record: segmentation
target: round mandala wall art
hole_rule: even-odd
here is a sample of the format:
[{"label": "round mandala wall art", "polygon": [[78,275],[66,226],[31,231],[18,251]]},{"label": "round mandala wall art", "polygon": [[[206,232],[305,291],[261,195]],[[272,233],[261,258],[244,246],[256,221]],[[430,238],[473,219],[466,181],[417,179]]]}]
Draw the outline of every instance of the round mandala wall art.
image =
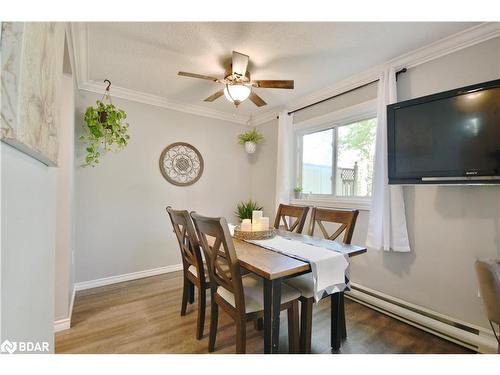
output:
[{"label": "round mandala wall art", "polygon": [[177,142],[166,147],[161,154],[159,162],[160,170],[164,178],[169,182],[177,186],[187,186],[195,183],[201,176],[203,172],[204,166],[203,158],[197,149],[188,143],[181,142]]}]

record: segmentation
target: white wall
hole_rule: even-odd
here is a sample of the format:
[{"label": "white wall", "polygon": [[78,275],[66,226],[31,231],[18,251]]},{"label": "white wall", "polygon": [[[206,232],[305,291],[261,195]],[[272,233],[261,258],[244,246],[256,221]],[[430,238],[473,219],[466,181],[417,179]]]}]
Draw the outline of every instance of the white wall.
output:
[{"label": "white wall", "polygon": [[0,143],[1,163],[1,258],[1,295],[2,303],[1,324],[2,328],[0,341],[7,339],[14,341],[47,341],[53,351],[54,287],[55,210],[55,195],[56,169],[49,167],[4,143]]},{"label": "white wall", "polygon": [[[168,204],[179,209],[196,210],[201,214],[225,217],[234,221],[233,212],[238,201],[250,199],[251,181],[250,162],[242,147],[237,144],[237,135],[249,127],[134,102],[113,98],[113,103],[127,112],[131,139],[126,149],[118,153],[104,154],[100,165],[96,167],[77,168],[75,178],[76,232],[75,281],[80,282],[172,265],[181,264],[178,246],[165,209]],[[159,157],[165,146],[178,141],[184,141],[195,146],[204,158],[205,169],[200,180],[189,187],[178,187],[166,182],[159,170]],[[77,94],[77,118],[81,120],[86,107],[93,104],[102,96],[80,90]],[[77,162],[83,160],[83,145],[78,144]],[[81,129],[81,123],[76,122],[77,129]]]},{"label": "white wall", "polygon": [[[0,286],[1,310],[0,319],[1,335],[0,340],[42,342],[48,342],[50,351],[54,351],[54,300],[56,196],[57,169],[48,167],[37,159],[48,161],[47,157],[57,155],[58,146],[45,151],[45,157],[38,151],[16,141],[23,138],[21,133],[21,138],[10,139],[16,148],[0,142],[1,170],[1,237]],[[28,126],[38,130],[33,137],[57,146],[57,129],[59,125],[59,113],[47,114],[60,106],[60,100],[63,55],[64,25],[60,23],[11,23],[8,27],[19,31],[9,36],[2,35],[2,51],[8,50],[11,56],[3,61],[2,72],[8,71],[12,74],[2,75],[2,96],[13,100],[4,100],[2,108],[2,129],[15,129],[19,132],[26,131]],[[34,79],[32,67],[47,67],[46,74]],[[23,114],[29,106],[31,123]],[[26,105],[40,102],[44,100],[44,105]],[[51,54],[50,59],[45,55],[48,50]],[[29,153],[32,157],[19,150]]]},{"label": "white wall", "polygon": [[278,132],[278,120],[273,120],[269,122],[261,125],[257,129],[264,135],[264,141],[258,145],[256,153],[248,156],[251,164],[251,170],[252,180],[251,191],[252,199],[261,205],[264,211],[264,215],[269,217],[272,224],[276,210],[275,203],[275,189],[277,154],[276,148]]},{"label": "white wall", "polygon": [[[352,276],[357,283],[459,319],[488,328],[482,301],[478,296],[478,287],[473,265],[476,258],[500,258],[500,186],[416,186],[404,188],[407,221],[412,252],[405,254],[372,251],[352,260]],[[410,69],[398,79],[398,100],[404,100],[486,81],[500,78],[500,37]],[[356,232],[354,242],[363,243],[366,234],[365,225]]]},{"label": "white wall", "polygon": [[74,206],[73,202],[74,198],[74,125],[75,109],[73,76],[65,74],[62,81],[61,124],[59,131],[59,160],[57,173],[56,194],[57,198],[56,207],[56,238],[55,261],[55,321],[68,318],[73,288],[72,261],[72,253],[74,246]]},{"label": "white wall", "polygon": [[[486,319],[482,302],[478,295],[478,287],[473,265],[476,258],[500,258],[500,186],[417,186],[404,188],[407,221],[412,253],[381,252],[370,249],[367,254],[352,259],[352,280],[357,283],[407,301],[462,320],[485,327],[489,327]],[[398,100],[404,100],[476,83],[500,78],[500,38],[496,38],[413,68],[398,77]],[[360,93],[351,93],[349,98],[337,103],[322,104],[323,108],[308,108],[308,113],[296,114],[294,121],[300,121],[365,100],[371,99],[376,93],[373,88],[367,87]],[[270,136],[264,150],[265,158],[253,164],[252,176],[271,176],[276,167],[266,160],[275,160],[276,140],[276,136]],[[353,239],[354,244],[364,245],[366,237],[369,211],[360,211]],[[252,194],[260,200],[272,202],[275,190],[258,184],[254,178]],[[276,133],[277,121],[258,127],[262,131],[272,135]]]}]

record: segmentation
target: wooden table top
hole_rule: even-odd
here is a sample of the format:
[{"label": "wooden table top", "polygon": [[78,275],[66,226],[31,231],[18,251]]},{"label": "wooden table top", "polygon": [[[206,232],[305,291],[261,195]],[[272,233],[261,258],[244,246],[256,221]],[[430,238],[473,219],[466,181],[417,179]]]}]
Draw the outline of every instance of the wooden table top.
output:
[{"label": "wooden table top", "polygon": [[[270,280],[283,277],[291,276],[310,271],[310,267],[309,263],[264,248],[247,242],[234,239],[233,241],[239,262],[242,267],[260,276]],[[354,245],[347,245],[340,242],[323,239],[300,234],[292,233],[279,230],[278,234],[283,237],[289,238],[310,244],[323,247],[327,249],[345,254],[349,256],[354,256],[367,252],[366,248]]]}]

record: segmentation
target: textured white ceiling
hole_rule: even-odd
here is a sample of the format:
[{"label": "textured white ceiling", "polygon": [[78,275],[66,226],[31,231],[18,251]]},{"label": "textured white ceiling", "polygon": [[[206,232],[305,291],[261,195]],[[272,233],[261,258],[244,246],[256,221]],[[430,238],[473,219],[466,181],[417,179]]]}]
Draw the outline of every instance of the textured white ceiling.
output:
[{"label": "textured white ceiling", "polygon": [[[183,23],[88,23],[88,35],[89,79],[99,81],[108,78],[117,86],[163,97],[167,99],[243,115],[256,114],[287,103],[390,59],[475,25],[471,23],[299,23]],[[225,60],[229,59],[232,49],[250,55],[249,69],[254,79],[295,79],[295,90],[259,89],[255,91],[269,104],[259,109],[247,100],[237,109],[223,97],[212,103],[206,103],[202,100],[222,87],[217,84],[207,81],[176,76],[179,70],[223,77]]]}]

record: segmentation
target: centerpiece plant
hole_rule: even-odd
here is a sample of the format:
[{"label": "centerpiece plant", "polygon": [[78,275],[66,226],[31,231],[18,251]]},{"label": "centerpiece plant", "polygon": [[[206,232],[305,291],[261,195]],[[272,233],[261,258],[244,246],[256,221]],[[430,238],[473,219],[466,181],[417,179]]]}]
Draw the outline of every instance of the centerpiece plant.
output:
[{"label": "centerpiece plant", "polygon": [[248,219],[252,219],[252,214],[254,210],[262,210],[262,207],[259,206],[257,202],[250,200],[247,202],[242,202],[238,203],[235,213],[236,216],[241,220]]}]

